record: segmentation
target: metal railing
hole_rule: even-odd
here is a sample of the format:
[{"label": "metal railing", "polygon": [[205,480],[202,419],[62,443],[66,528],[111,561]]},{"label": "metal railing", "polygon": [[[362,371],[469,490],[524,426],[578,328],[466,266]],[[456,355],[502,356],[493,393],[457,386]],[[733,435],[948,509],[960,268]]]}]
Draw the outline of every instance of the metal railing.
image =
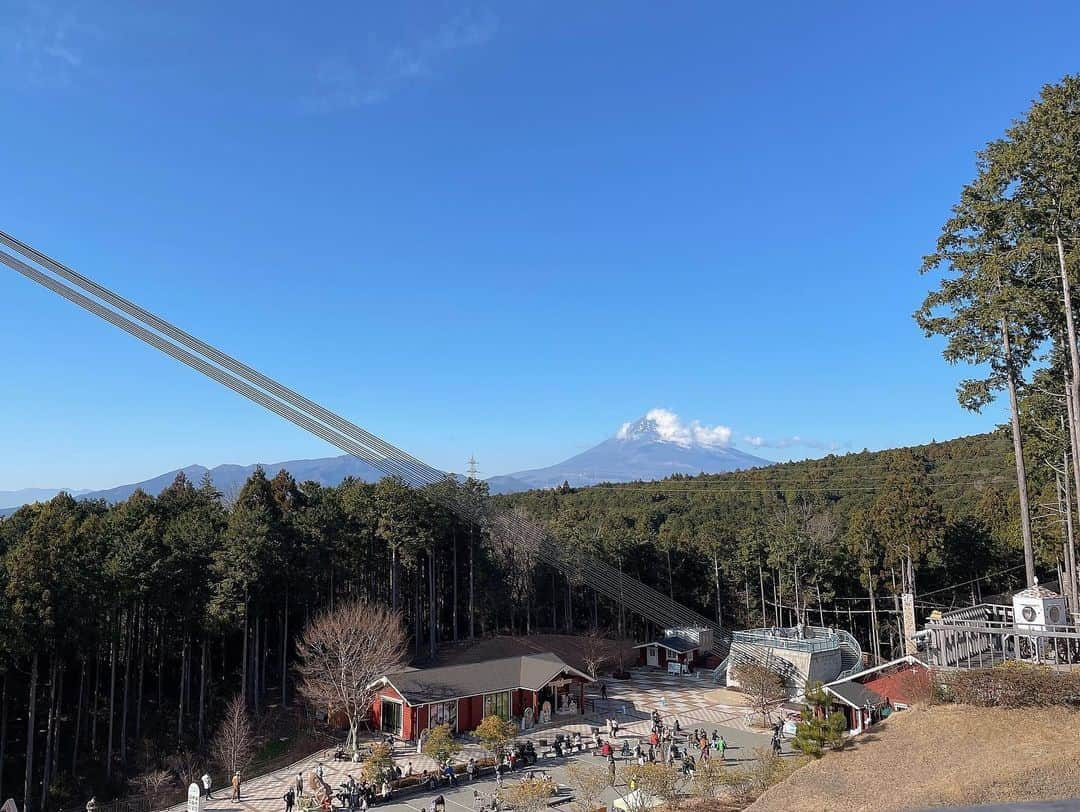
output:
[{"label": "metal railing", "polygon": [[732,642],[749,644],[763,647],[808,652],[830,651],[840,647],[840,639],[834,631],[821,627],[806,627],[801,638],[795,629],[781,628],[774,631],[769,629],[757,629],[732,632]]}]

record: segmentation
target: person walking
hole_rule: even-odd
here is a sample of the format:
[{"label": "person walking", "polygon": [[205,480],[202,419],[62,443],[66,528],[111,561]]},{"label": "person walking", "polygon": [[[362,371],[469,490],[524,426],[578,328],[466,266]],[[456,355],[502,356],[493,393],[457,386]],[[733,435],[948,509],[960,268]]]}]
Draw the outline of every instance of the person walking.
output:
[{"label": "person walking", "polygon": [[724,737],[721,735],[718,742],[717,747],[718,752],[721,760],[725,760],[726,756],[727,743]]},{"label": "person walking", "polygon": [[607,758],[608,760],[608,767],[610,779],[610,785],[614,788],[616,780],[616,764],[614,755],[609,753]]},{"label": "person walking", "polygon": [[204,792],[205,797],[208,799],[213,799],[212,792],[212,779],[208,772],[205,772],[200,779]]},{"label": "person walking", "polygon": [[601,681],[600,684],[600,698],[605,701],[607,700],[607,687],[605,682]]},{"label": "person walking", "polygon": [[296,800],[294,788],[290,787],[283,796],[283,800],[285,804],[285,812],[292,812]]},{"label": "person walking", "polygon": [[298,772],[295,781],[295,789],[297,798],[302,798],[304,794],[304,786],[303,775],[302,771]]},{"label": "person walking", "polygon": [[241,798],[241,776],[239,771],[236,771],[233,776],[231,783],[233,792],[232,793],[232,802],[240,802]]}]

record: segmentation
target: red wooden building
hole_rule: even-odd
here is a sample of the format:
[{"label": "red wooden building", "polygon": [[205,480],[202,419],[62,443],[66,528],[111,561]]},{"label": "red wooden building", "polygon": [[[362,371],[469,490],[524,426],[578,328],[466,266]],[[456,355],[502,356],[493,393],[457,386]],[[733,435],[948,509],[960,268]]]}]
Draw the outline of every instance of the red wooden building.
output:
[{"label": "red wooden building", "polygon": [[689,629],[665,630],[663,635],[649,642],[634,646],[638,651],[638,665],[667,669],[669,662],[680,664],[680,670],[685,670],[696,662],[711,646],[711,640],[706,640],[704,646],[700,638],[701,633],[707,630]]},{"label": "red wooden building", "polygon": [[588,675],[568,665],[552,652],[429,669],[414,669],[386,675],[377,682],[378,693],[371,712],[371,728],[413,741],[426,729],[447,723],[454,732],[473,731],[485,716],[498,715],[507,720],[540,722],[546,710],[552,719],[580,714],[584,707],[584,684],[593,681]]},{"label": "red wooden building", "polygon": [[904,709],[921,697],[926,696],[930,686],[930,671],[921,660],[909,655],[859,672],[848,677],[824,685],[824,690],[835,699],[848,720],[849,733],[855,735],[884,718],[895,709]]}]

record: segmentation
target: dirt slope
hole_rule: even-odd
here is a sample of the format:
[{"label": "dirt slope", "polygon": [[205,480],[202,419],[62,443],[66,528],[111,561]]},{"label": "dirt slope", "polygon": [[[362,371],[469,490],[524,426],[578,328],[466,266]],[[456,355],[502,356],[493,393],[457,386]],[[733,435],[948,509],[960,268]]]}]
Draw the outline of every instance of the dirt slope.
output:
[{"label": "dirt slope", "polygon": [[754,812],[843,812],[859,810],[907,810],[935,806],[1071,798],[1080,798],[1080,713],[1057,708],[1022,710],[979,709],[960,706],[941,706],[898,713],[849,751],[830,754],[793,774],[788,780],[770,790],[748,809]]}]

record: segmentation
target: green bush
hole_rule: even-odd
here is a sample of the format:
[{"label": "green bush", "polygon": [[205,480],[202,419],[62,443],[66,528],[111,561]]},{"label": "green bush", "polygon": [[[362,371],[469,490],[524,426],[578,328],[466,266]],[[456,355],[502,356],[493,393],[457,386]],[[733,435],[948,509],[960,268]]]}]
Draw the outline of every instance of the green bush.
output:
[{"label": "green bush", "polygon": [[815,757],[820,757],[826,749],[840,749],[845,746],[847,739],[847,722],[844,714],[840,711],[833,711],[831,698],[825,691],[820,682],[813,685],[805,694],[805,706],[802,711],[802,720],[797,724],[793,746],[804,754]]}]

